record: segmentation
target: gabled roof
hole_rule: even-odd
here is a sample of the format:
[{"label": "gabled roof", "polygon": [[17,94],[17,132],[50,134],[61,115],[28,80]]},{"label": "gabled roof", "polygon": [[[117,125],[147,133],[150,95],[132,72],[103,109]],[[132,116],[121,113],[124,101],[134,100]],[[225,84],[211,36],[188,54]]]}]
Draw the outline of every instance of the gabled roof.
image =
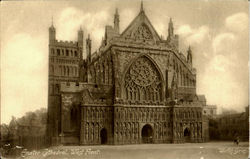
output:
[{"label": "gabled roof", "polygon": [[137,29],[141,26],[145,27],[149,30],[151,34],[153,39],[156,41],[161,41],[161,38],[160,37],[154,28],[152,24],[149,20],[144,11],[145,10],[141,10],[137,17],[132,21],[126,29],[122,32],[121,37],[127,37],[131,35],[137,31]]}]

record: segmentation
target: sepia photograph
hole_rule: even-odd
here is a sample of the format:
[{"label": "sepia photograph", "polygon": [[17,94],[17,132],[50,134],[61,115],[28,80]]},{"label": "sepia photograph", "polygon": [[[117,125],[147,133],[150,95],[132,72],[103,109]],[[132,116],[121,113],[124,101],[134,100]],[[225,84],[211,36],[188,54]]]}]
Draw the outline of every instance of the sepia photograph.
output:
[{"label": "sepia photograph", "polygon": [[0,79],[1,83],[0,104],[0,159],[109,159],[249,159],[249,11],[250,3],[246,0],[106,0],[16,0],[0,1],[0,56],[1,62]]}]

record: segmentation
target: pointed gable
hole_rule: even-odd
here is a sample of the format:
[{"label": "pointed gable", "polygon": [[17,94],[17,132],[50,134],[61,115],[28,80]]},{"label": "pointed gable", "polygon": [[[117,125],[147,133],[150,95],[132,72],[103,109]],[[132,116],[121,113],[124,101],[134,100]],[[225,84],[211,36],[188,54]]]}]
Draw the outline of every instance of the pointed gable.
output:
[{"label": "pointed gable", "polygon": [[161,40],[158,34],[154,28],[146,15],[144,11],[140,11],[140,12],[138,15],[130,24],[124,31],[121,35],[121,37],[127,38],[138,39],[150,40],[159,41]]}]

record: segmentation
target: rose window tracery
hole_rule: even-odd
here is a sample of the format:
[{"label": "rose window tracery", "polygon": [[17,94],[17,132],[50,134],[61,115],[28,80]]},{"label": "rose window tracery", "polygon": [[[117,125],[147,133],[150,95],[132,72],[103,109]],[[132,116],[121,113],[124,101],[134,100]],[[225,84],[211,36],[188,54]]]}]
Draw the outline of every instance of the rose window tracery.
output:
[{"label": "rose window tracery", "polygon": [[145,87],[150,85],[155,81],[157,77],[156,73],[153,69],[151,65],[142,58],[142,59],[137,60],[134,65],[130,68],[130,74],[131,78],[135,84]]},{"label": "rose window tracery", "polygon": [[126,99],[130,101],[153,101],[151,102],[161,101],[162,97],[161,96],[162,87],[162,83],[160,75],[158,71],[152,62],[146,57],[141,57],[135,61],[130,67],[127,72],[125,76],[125,87]]}]

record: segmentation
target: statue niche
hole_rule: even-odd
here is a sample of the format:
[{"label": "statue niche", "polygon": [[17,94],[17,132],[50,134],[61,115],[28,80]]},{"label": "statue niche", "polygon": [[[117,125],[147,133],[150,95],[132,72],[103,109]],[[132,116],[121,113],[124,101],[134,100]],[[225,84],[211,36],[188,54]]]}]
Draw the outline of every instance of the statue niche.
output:
[{"label": "statue niche", "polygon": [[125,82],[124,86],[125,100],[130,101],[146,101],[152,103],[162,101],[162,80],[159,72],[156,67],[151,60],[150,60],[145,56],[143,56],[136,59],[128,69],[125,75],[125,77],[124,82]]}]

